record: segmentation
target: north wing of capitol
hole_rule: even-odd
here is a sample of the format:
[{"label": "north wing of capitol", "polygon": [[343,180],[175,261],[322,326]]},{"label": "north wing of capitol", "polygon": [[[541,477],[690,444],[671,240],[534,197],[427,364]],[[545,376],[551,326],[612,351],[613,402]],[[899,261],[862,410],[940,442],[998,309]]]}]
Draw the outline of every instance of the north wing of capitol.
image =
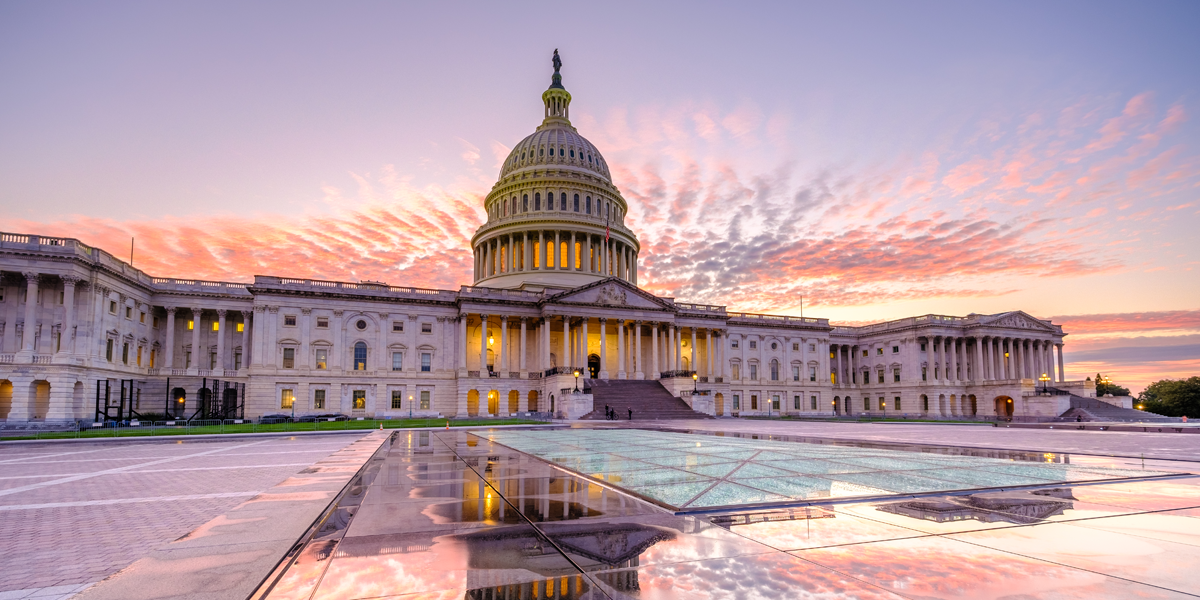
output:
[{"label": "north wing of capitol", "polygon": [[638,287],[640,242],[625,224],[627,207],[599,150],[576,131],[569,121],[570,98],[556,64],[551,86],[543,93],[544,119],[536,131],[514,146],[485,202],[488,219],[473,235],[474,283],[454,291],[256,275],[252,284],[153,277],[79,239],[0,233],[0,418],[10,422],[109,420],[144,413],[196,419],[250,419],[270,414],[305,415],[341,414],[366,418],[502,416],[535,412],[571,419],[600,414],[606,398],[625,397],[635,419],[655,416],[663,397],[695,415],[860,415],[941,418],[1056,416],[1069,409],[1068,395],[1043,393],[1046,387],[1094,397],[1093,382],[1064,380],[1062,327],[1019,311],[966,317],[927,315],[857,327],[830,326],[827,319],[744,313],[656,296]]}]

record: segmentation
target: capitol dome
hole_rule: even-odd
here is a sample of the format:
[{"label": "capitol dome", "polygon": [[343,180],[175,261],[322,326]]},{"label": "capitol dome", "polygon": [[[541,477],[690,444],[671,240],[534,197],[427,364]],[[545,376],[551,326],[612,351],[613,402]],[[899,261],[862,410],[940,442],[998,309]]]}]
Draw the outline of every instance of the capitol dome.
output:
[{"label": "capitol dome", "polygon": [[569,119],[570,95],[561,83],[560,61],[556,50],[551,86],[543,93],[544,120],[538,128],[515,146],[502,165],[497,182],[484,201],[489,220],[477,230],[472,240],[475,262],[475,286],[530,289],[573,288],[611,276],[637,283],[637,255],[641,247],[634,234],[623,223],[629,207],[612,182],[608,166],[598,149],[572,126]]}]

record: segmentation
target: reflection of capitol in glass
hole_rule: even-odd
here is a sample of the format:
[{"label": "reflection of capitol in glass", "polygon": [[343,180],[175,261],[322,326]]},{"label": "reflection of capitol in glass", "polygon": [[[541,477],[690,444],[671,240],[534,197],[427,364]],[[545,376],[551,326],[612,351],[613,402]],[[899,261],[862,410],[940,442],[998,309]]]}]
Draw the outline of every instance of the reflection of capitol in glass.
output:
[{"label": "reflection of capitol in glass", "polygon": [[919,519],[940,522],[971,520],[986,522],[1006,522],[1016,524],[1031,524],[1040,522],[1050,517],[1059,515],[1073,507],[1071,489],[1050,489],[1031,492],[999,492],[975,494],[962,496],[943,496],[883,504],[877,507],[878,510]]}]

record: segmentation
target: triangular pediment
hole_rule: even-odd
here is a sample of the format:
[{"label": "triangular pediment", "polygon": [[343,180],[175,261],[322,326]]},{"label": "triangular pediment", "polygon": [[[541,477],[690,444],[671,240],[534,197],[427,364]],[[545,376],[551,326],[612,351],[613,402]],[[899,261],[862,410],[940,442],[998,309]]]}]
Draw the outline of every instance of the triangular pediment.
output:
[{"label": "triangular pediment", "polygon": [[621,307],[635,309],[674,310],[674,305],[669,301],[661,299],[640,289],[619,278],[608,278],[557,294],[546,299],[544,303],[551,304],[558,303]]},{"label": "triangular pediment", "polygon": [[1002,327],[1051,332],[1055,331],[1052,326],[1021,311],[1013,311],[1011,312],[994,315],[982,320],[985,325],[996,327]]}]

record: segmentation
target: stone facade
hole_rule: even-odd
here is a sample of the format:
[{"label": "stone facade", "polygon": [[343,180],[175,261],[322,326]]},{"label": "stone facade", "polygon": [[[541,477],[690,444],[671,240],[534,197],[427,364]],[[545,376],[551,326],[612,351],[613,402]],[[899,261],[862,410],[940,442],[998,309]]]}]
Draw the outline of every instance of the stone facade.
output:
[{"label": "stone facade", "polygon": [[981,416],[1054,416],[1066,410],[1065,397],[1036,394],[1041,374],[1079,395],[1095,395],[1084,383],[1064,381],[1061,327],[1019,312],[961,317],[929,315],[859,327],[831,327],[826,319],[730,312],[724,306],[692,304],[654,296],[637,286],[640,243],[623,222],[628,208],[598,150],[569,124],[570,98],[556,69],[552,86],[543,95],[545,118],[536,132],[514,147],[485,203],[489,220],[473,235],[474,285],[449,290],[257,276],[252,284],[156,278],[76,239],[0,233],[0,420],[93,420],[97,398],[128,385],[130,404],[139,412],[192,415],[198,389],[232,385],[247,418],[276,413],[338,413],[366,417],[503,415],[533,411],[570,414],[576,369],[584,379],[658,379],[672,392],[709,414],[900,415],[946,418]]}]

